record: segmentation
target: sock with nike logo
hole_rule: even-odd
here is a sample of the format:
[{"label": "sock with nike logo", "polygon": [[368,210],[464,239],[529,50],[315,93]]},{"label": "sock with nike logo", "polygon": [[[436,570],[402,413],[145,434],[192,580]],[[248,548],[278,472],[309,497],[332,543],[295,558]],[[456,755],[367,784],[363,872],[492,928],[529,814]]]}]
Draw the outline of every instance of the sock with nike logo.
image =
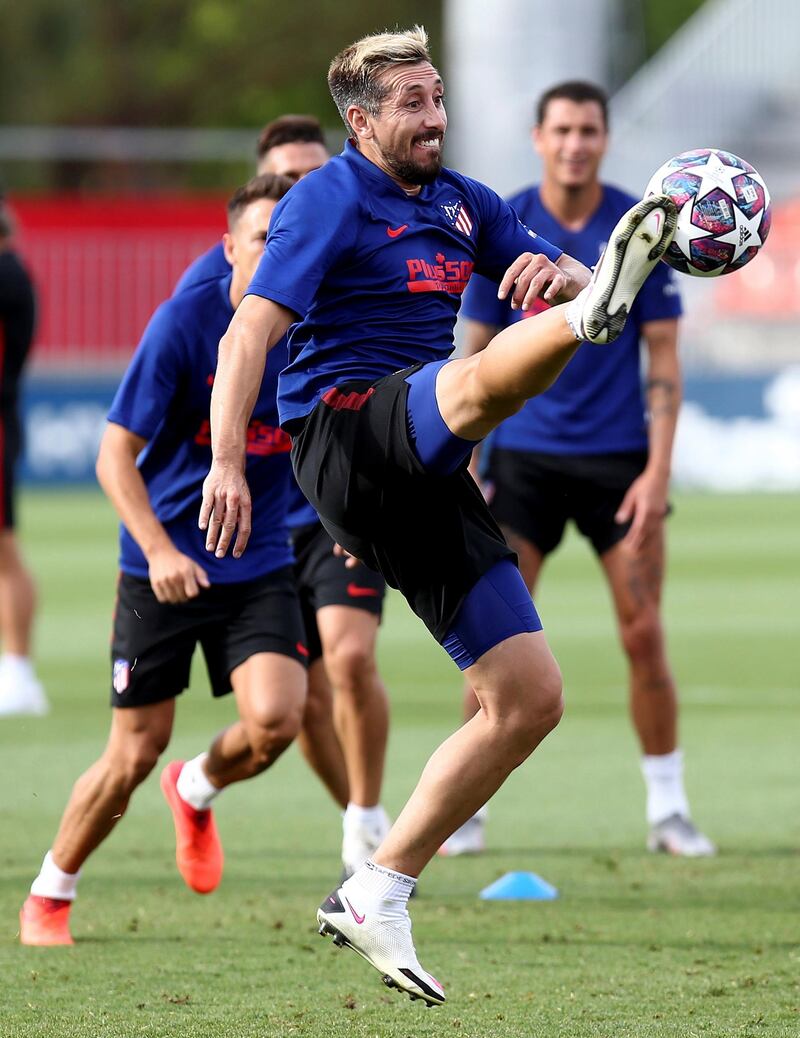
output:
[{"label": "sock with nike logo", "polygon": [[416,879],[376,864],[369,858],[362,867],[348,880],[343,889],[347,889],[350,884],[357,884],[369,895],[377,900],[395,902],[405,906],[416,884]]}]

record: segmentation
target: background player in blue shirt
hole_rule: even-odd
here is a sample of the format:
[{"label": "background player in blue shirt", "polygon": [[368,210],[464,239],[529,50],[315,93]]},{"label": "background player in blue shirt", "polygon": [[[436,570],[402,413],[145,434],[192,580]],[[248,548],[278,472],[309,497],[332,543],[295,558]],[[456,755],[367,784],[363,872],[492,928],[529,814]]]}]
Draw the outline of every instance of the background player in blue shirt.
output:
[{"label": "background player in blue shirt", "polygon": [[[251,505],[243,467],[244,434],[268,350],[300,316],[290,335],[290,362],[279,383],[280,420],[293,438],[292,461],[301,487],[335,540],[397,587],[476,688],[482,709],[432,755],[411,798],[373,858],[322,903],[317,915],[320,931],[355,949],[393,985],[433,1005],[444,1002],[443,986],[417,962],[406,903],[420,872],[446,838],[475,812],[555,725],[562,711],[561,678],[519,570],[466,466],[474,444],[553,381],[584,339],[608,343],[620,333],[638,290],[671,241],[678,213],[669,199],[659,196],[640,203],[620,221],[590,283],[588,269],[527,229],[494,191],[441,165],[446,119],[441,78],[430,62],[424,30],[366,36],[336,56],[327,80],[350,135],[343,153],[296,185],[279,206],[259,269],[222,342],[212,405],[214,463],[204,485],[201,525],[208,527],[207,547],[220,558],[230,543],[240,556],[250,535]],[[563,305],[503,331],[479,357],[450,360],[458,302],[473,270],[502,280],[499,291],[525,309],[538,297]]]},{"label": "background player in blue shirt", "polygon": [[[295,556],[295,576],[304,619],[309,657],[307,705],[298,741],[306,759],[343,810],[342,864],[345,874],[352,874],[381,843],[389,829],[389,819],[380,801],[389,724],[388,696],[377,667],[376,646],[386,584],[377,572],[362,566],[352,571],[343,557],[334,554],[334,543],[296,483],[291,481],[288,520]],[[279,174],[297,182],[330,159],[318,119],[307,115],[284,115],[264,126],[257,143],[258,172]],[[193,262],[178,281],[176,293],[210,278],[218,278],[231,269],[219,244]]]},{"label": "background player in blue shirt", "polygon": [[188,686],[191,660],[198,641],[202,647],[214,696],[234,692],[240,719],[217,736],[207,752],[186,763],[174,760],[162,772],[161,786],[175,819],[178,867],[190,888],[206,894],[220,882],[223,856],[210,806],[222,788],[267,769],[296,736],[302,719],[306,690],[304,630],[292,573],[292,553],[285,519],[290,479],[289,438],[277,424],[277,376],[287,357],[279,346],[270,357],[246,434],[246,470],[260,514],[247,564],[207,555],[196,517],[202,481],[210,460],[209,402],[216,369],[218,343],[257,266],[274,206],[292,185],[287,179],[267,175],[253,179],[231,198],[225,248],[233,270],[228,276],[204,283],[165,302],[152,317],[113,402],[98,459],[98,479],[121,517],[119,581],[112,642],[112,729],[104,754],[76,783],[55,840],[21,912],[21,941],[26,944],[71,944],[68,918],[82,864],[122,817],[132,793],[152,769],[171,738],[176,697]]},{"label": "background player in blue shirt", "polygon": [[[544,558],[559,545],[566,523],[572,519],[597,553],[610,586],[622,643],[629,662],[631,712],[642,750],[642,769],[647,789],[648,848],[690,856],[713,854],[714,846],[692,823],[682,777],[682,757],[677,742],[677,701],[660,614],[671,455],[681,396],[677,339],[681,302],[669,267],[660,263],[638,296],[630,318],[612,351],[583,343],[553,387],[531,401],[494,431],[487,447],[492,512],[518,555],[524,579],[533,592]],[[568,82],[547,90],[538,103],[533,142],[543,164],[543,181],[508,198],[522,219],[588,266],[595,264],[617,220],[635,201],[628,194],[599,181],[597,173],[608,143],[606,94],[590,83]],[[495,334],[523,316],[497,297],[496,284],[476,276],[464,296],[465,354],[473,355],[484,349]],[[454,855],[483,848],[483,822],[480,813],[451,837],[442,852]],[[466,690],[465,715],[469,718],[479,707],[471,690]],[[640,340],[644,341],[648,361],[643,373]]]}]

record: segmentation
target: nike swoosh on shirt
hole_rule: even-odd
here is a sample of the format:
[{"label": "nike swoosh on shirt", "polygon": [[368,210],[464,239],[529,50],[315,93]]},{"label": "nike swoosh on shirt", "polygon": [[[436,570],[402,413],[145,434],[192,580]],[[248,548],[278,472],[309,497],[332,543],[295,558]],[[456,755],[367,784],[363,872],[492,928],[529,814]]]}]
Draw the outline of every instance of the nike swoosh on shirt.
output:
[{"label": "nike swoosh on shirt", "polygon": [[347,904],[357,924],[362,925],[365,919],[365,915],[359,915],[353,907],[349,901],[349,899],[345,897],[345,901]]},{"label": "nike swoosh on shirt", "polygon": [[379,593],[377,589],[370,587],[361,587],[352,582],[348,584],[346,589],[349,596],[354,597],[377,597]]},{"label": "nike swoosh on shirt", "polygon": [[408,229],[408,225],[404,224],[397,228],[387,227],[387,235],[391,238],[395,238],[402,234],[406,230]]}]

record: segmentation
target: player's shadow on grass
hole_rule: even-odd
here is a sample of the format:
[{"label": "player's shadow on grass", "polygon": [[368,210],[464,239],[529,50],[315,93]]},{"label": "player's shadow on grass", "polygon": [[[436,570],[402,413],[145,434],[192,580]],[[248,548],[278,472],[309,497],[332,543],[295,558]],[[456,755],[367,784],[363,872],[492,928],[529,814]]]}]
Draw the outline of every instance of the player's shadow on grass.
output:
[{"label": "player's shadow on grass", "polygon": [[513,859],[515,863],[524,863],[535,866],[537,860],[568,857],[598,859],[644,859],[648,861],[670,861],[696,864],[725,862],[729,860],[753,858],[763,859],[778,858],[796,858],[800,862],[800,846],[781,846],[750,848],[723,843],[717,855],[711,858],[693,858],[652,854],[643,847],[626,845],[618,846],[574,845],[538,847],[534,844],[523,847],[492,847],[480,859],[489,862],[497,860]]},{"label": "player's shadow on grass", "polygon": [[122,929],[119,933],[111,933],[104,935],[80,935],[75,937],[75,947],[86,946],[102,946],[110,944],[126,944],[133,948],[138,945],[150,945],[177,944],[182,943],[189,944],[197,939],[195,934],[180,935],[136,934]]}]

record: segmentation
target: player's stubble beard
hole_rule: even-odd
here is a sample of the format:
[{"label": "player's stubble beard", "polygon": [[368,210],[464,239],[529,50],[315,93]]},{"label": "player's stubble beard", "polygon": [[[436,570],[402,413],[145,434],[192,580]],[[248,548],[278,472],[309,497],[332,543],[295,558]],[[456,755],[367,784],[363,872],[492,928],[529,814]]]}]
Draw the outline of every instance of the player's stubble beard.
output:
[{"label": "player's stubble beard", "polygon": [[[395,150],[382,149],[381,150],[384,162],[393,175],[404,182],[421,186],[432,183],[438,176],[442,168],[442,153],[441,148],[431,155],[431,159],[427,165],[416,162],[408,156],[402,156]],[[427,134],[414,137],[410,143],[411,148],[418,141],[435,138],[443,141],[443,135],[439,134],[433,135]]]}]

